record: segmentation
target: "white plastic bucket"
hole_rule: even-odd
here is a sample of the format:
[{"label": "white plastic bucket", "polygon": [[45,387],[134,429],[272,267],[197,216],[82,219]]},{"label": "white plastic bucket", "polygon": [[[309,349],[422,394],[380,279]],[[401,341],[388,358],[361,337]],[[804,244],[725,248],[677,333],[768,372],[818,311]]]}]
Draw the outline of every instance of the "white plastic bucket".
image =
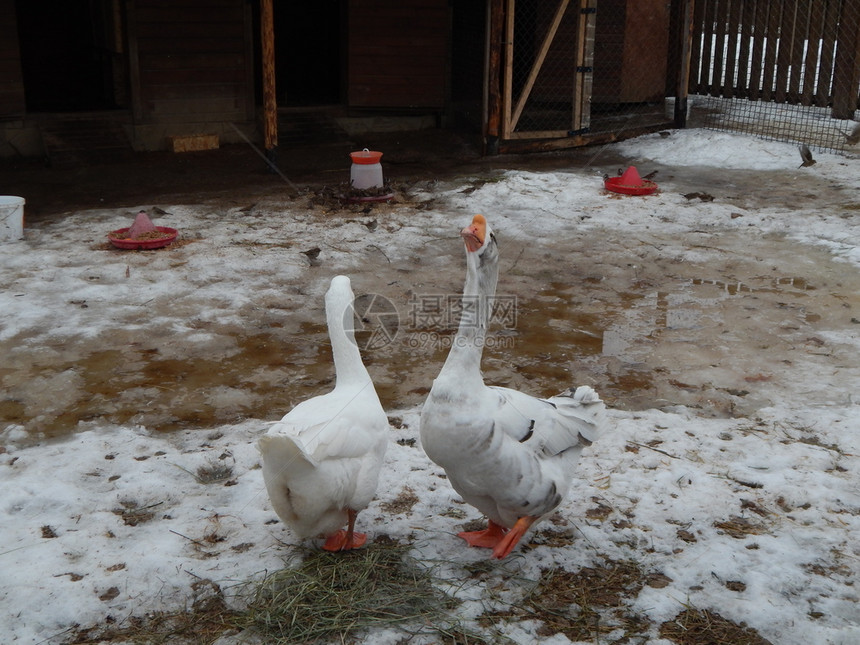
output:
[{"label": "white plastic bucket", "polygon": [[24,211],[25,199],[17,196],[0,196],[0,240],[18,240],[23,238],[24,216]]},{"label": "white plastic bucket", "polygon": [[370,151],[366,148],[361,151],[350,153],[352,161],[350,176],[350,183],[354,189],[358,189],[379,188],[383,187],[383,176],[381,164],[379,163],[382,153],[377,151]]}]

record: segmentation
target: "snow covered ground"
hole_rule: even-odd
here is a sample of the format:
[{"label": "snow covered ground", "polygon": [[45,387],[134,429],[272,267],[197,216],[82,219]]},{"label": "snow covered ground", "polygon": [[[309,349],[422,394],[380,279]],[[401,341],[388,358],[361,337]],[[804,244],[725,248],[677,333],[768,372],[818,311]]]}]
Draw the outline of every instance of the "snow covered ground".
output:
[{"label": "snow covered ground", "polygon": [[[698,234],[748,239],[751,252],[760,253],[770,239],[790,240],[801,255],[825,253],[838,269],[832,287],[840,310],[809,321],[815,332],[797,331],[798,357],[790,378],[746,369],[746,382],[764,387],[760,403],[733,414],[674,403],[639,410],[618,401],[611,413],[612,429],[584,453],[570,497],[551,521],[539,526],[533,539],[486,577],[450,587],[466,620],[475,619],[500,599],[516,603],[523,579],[537,580],[547,568],[572,571],[612,561],[630,561],[663,583],[645,586],[625,601],[629,611],[651,620],[650,642],[658,643],[657,627],[687,607],[713,610],[779,644],[860,642],[860,477],[860,410],[855,397],[860,375],[860,295],[849,288],[860,275],[860,159],[821,154],[816,165],[802,169],[794,146],[696,129],[637,138],[612,147],[646,172],[650,163],[676,170],[658,175],[660,194],[622,198],[603,191],[600,171],[506,172],[499,181],[415,186],[403,207],[389,211],[371,237],[360,220],[330,225],[295,202],[265,203],[272,216],[246,224],[233,209],[194,204],[165,205],[164,222],[196,240],[176,254],[92,254],[92,232],[128,226],[128,211],[79,211],[29,230],[24,241],[3,244],[0,290],[0,341],[27,338],[0,363],[0,381],[8,399],[22,386],[11,381],[12,366],[43,359],[63,344],[122,328],[132,336],[157,333],[180,341],[164,344],[181,361],[184,348],[210,343],[203,320],[242,327],[254,310],[283,298],[321,314],[322,296],[332,275],[362,270],[365,289],[375,261],[396,266],[429,245],[449,245],[462,263],[458,230],[481,211],[504,239],[563,250],[566,238],[664,240],[661,250],[677,262],[708,261],[708,249],[690,244]],[[254,442],[268,426],[262,418],[190,431],[159,432],[155,426],[84,421],[59,440],[39,435],[41,409],[62,404],[64,382],[44,383],[45,400],[27,399],[28,422],[0,424],[0,631],[12,643],[64,642],[76,625],[87,626],[192,604],[196,580],[211,579],[226,592],[281,566],[292,539],[268,504]],[[357,521],[372,541],[379,534],[413,546],[416,557],[442,566],[443,578],[463,582],[466,567],[487,557],[486,551],[466,549],[455,533],[479,514],[462,504],[418,442],[419,406],[387,411],[394,422],[377,498]],[[807,196],[795,205],[751,201],[690,199],[680,182],[681,168],[694,173],[761,173],[828,189],[820,200]],[[519,642],[539,641],[537,621],[496,624],[495,633]],[[294,240],[296,246],[263,256],[241,241],[261,238]],[[311,269],[298,250],[316,245],[326,249],[325,271]],[[140,303],[175,302],[156,316],[143,313]],[[771,365],[772,358],[763,350],[737,359]],[[111,302],[109,315],[95,306],[68,308],[69,302]],[[367,643],[396,642],[393,629],[367,639]],[[381,510],[402,496],[413,500],[398,512]],[[304,283],[285,296],[280,280]],[[217,397],[243,396],[227,383]],[[285,391],[283,415],[294,397]],[[559,634],[545,642],[570,642]]]}]

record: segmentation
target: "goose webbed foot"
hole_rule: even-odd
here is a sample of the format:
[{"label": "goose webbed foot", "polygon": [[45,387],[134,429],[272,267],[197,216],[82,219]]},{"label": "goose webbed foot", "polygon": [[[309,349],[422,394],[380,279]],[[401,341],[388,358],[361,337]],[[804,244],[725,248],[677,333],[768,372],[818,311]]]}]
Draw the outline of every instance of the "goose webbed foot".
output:
[{"label": "goose webbed foot", "polygon": [[349,521],[347,530],[342,529],[327,537],[322,547],[325,550],[333,552],[342,551],[360,548],[366,543],[367,539],[366,534],[354,531],[354,525],[357,514],[356,511],[348,510]]},{"label": "goose webbed foot", "polygon": [[513,550],[520,540],[530,527],[538,518],[530,516],[526,516],[518,519],[513,528],[507,532],[494,548],[492,558],[499,559],[503,559]]},{"label": "goose webbed foot", "polygon": [[477,531],[459,532],[458,536],[466,541],[471,547],[494,548],[503,539],[508,531],[508,529],[489,520],[487,529]]}]

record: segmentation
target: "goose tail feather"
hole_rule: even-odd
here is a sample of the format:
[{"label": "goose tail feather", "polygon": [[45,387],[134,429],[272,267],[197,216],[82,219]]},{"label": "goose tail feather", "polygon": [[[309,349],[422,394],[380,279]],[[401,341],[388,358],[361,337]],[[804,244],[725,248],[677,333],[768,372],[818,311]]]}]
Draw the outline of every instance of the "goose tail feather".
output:
[{"label": "goose tail feather", "polygon": [[588,445],[598,439],[606,427],[605,405],[595,390],[588,386],[580,386],[576,388],[571,388],[564,392],[548,399],[556,408],[560,416],[567,421],[579,434],[581,443]]}]

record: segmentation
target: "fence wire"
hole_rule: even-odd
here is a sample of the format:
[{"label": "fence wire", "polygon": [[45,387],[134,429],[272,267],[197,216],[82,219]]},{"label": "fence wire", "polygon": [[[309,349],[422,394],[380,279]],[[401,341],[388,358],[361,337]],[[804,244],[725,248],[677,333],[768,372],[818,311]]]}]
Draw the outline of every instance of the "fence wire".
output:
[{"label": "fence wire", "polygon": [[844,153],[860,151],[860,6],[859,0],[700,0],[695,3],[690,82],[690,124],[711,129],[748,133],[769,140],[804,143],[812,149]]},{"label": "fence wire", "polygon": [[665,123],[670,119],[665,94],[669,61],[665,60],[669,37],[670,10],[666,0],[639,0],[635,3],[617,0],[518,0],[514,4],[513,31],[508,33],[512,47],[510,99],[513,136],[568,136],[581,133],[622,132],[627,129]]},{"label": "fence wire", "polygon": [[[860,0],[697,0],[692,3],[693,35],[690,51],[688,125],[750,134],[767,139],[803,143],[818,151],[860,152]],[[505,54],[507,123],[503,138],[518,139],[564,138],[579,134],[611,133],[620,137],[627,131],[667,126],[673,122],[678,78],[683,64],[685,0],[514,0],[506,4]]]}]

